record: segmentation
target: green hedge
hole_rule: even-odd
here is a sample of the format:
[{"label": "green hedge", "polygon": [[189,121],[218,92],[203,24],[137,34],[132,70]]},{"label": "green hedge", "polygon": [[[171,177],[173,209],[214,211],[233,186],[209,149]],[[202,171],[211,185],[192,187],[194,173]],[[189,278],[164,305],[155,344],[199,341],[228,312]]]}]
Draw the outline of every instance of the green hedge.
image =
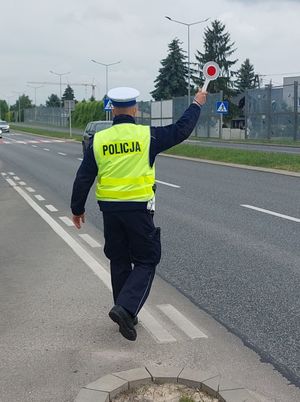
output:
[{"label": "green hedge", "polygon": [[84,128],[89,121],[100,120],[105,120],[105,115],[103,101],[83,101],[76,104],[75,109],[72,113],[72,120],[74,127]]}]

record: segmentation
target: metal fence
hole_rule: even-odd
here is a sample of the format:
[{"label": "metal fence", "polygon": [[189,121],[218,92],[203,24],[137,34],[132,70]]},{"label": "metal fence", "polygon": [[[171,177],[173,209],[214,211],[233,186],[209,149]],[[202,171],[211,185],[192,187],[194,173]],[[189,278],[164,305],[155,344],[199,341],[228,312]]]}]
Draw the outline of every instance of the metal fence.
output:
[{"label": "metal fence", "polygon": [[291,139],[295,140],[300,139],[299,130],[300,101],[299,96],[299,84],[296,80],[293,85],[286,85],[279,87],[275,87],[269,85],[262,89],[257,89],[247,90],[245,94],[245,125],[246,137],[250,139]]},{"label": "metal fence", "polygon": [[[267,86],[263,88],[247,90],[244,95],[242,94],[237,97],[236,104],[244,97],[245,105],[241,112],[241,116],[237,116],[239,128],[222,128],[222,117],[216,113],[216,102],[224,99],[222,93],[210,94],[201,112],[201,116],[194,131],[195,136],[206,138],[243,139],[288,139],[300,140],[299,126],[300,102],[298,80],[291,85],[286,85],[279,87]],[[139,111],[136,119],[139,124],[161,126],[176,122],[187,108],[188,103],[187,96],[163,101],[146,101],[138,102]],[[41,124],[52,126],[68,127],[68,115],[64,110],[59,108],[38,107],[24,110],[24,122],[30,124]]]},{"label": "metal fence", "polygon": [[24,110],[24,122],[31,124],[38,124],[36,123],[52,126],[64,127],[68,127],[69,122],[68,117],[68,113],[65,112],[64,109],[57,107],[50,107],[40,106]]},{"label": "metal fence", "polygon": [[[180,97],[169,100],[158,101],[140,102],[138,104],[138,108],[139,112],[136,120],[140,124],[145,124],[153,126],[162,126],[174,123],[180,118],[188,106],[188,99],[186,95],[185,97]],[[194,131],[194,136],[205,137],[220,137],[220,127],[221,121],[220,116],[216,114],[216,101],[220,101],[222,98],[221,93],[216,94],[211,94],[208,98],[207,102],[202,109],[201,114],[201,118],[198,122]]]}]

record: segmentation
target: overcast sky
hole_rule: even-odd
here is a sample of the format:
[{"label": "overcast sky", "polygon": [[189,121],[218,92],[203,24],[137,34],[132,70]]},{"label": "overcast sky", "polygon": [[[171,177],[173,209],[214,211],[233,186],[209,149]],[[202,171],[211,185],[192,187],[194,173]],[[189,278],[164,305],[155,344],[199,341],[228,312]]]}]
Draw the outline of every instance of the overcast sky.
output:
[{"label": "overcast sky", "polygon": [[[1,63],[0,96],[13,104],[18,96],[14,91],[27,93],[34,102],[34,90],[27,87],[27,81],[50,82],[59,82],[59,77],[51,74],[49,70],[61,73],[71,71],[64,79],[71,83],[93,82],[97,85],[96,97],[101,99],[105,92],[105,68],[89,61],[95,59],[104,63],[112,63],[121,59],[121,63],[109,68],[109,87],[122,86],[133,86],[141,91],[141,100],[149,100],[160,65],[160,60],[167,56],[167,45],[176,37],[183,41],[183,48],[187,51],[187,28],[163,18],[167,15],[175,19],[189,23],[207,18],[222,20],[235,43],[237,50],[234,56],[239,59],[237,67],[248,57],[253,64],[258,74],[281,74],[264,77],[268,81],[271,77],[275,84],[281,84],[284,73],[300,73],[299,19],[300,13],[300,0],[213,0],[209,1],[191,0],[117,0],[111,1],[95,0],[1,0]],[[207,23],[191,26],[191,61],[194,61],[195,49],[203,50],[203,32]],[[44,103],[46,98],[52,93],[59,94],[59,85],[46,85],[37,91],[37,104]],[[76,98],[80,100],[91,96],[91,89],[80,86],[73,86]]]}]

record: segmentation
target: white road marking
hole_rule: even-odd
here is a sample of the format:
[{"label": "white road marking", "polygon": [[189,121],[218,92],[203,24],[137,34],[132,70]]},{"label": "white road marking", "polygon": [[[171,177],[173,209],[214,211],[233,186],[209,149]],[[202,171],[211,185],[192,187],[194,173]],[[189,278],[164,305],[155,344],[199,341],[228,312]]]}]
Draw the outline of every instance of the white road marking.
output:
[{"label": "white road marking", "polygon": [[23,181],[21,181],[17,184],[24,186],[27,184]]},{"label": "white road marking", "polygon": [[3,172],[0,174],[3,176],[7,176],[7,174]]},{"label": "white road marking", "polygon": [[8,172],[9,175],[15,176],[15,173],[13,172]]},{"label": "white road marking", "polygon": [[33,145],[31,146],[37,148],[37,146],[35,145]]},{"label": "white road marking", "polygon": [[12,186],[16,186],[16,184],[13,180],[9,179],[6,179],[7,182]]},{"label": "white road marking", "polygon": [[62,143],[66,142],[65,141],[59,140],[53,140],[53,142]]},{"label": "white road marking", "polygon": [[74,224],[70,218],[66,216],[62,216],[64,217],[59,217],[59,219],[63,222],[68,226],[70,227],[75,225]]},{"label": "white road marking", "polygon": [[[78,257],[94,272],[107,288],[111,291],[111,280],[110,275],[100,263],[92,256],[59,224],[43,209],[24,191],[19,186],[14,186],[14,188],[19,194],[48,224],[61,239],[66,242]],[[144,307],[139,314],[140,322],[153,337],[160,343],[176,342],[176,340],[153,316],[149,313],[147,308]]]},{"label": "white road marking", "polygon": [[49,149],[45,148],[42,149],[45,151],[51,151]]},{"label": "white road marking", "polygon": [[20,179],[18,176],[14,176],[13,179],[17,181],[21,180]]},{"label": "white road marking", "polygon": [[39,140],[43,143],[51,143],[51,141],[47,140]]},{"label": "white road marking", "polygon": [[15,189],[26,201],[30,205],[48,224],[55,232],[58,235],[69,245],[74,252],[83,262],[89,266],[92,270],[99,278],[103,282],[107,288],[111,290],[111,282],[110,275],[95,258],[90,255],[71,235],[44,210],[25,192],[21,188],[17,186]]},{"label": "white road marking", "polygon": [[25,141],[17,140],[16,142],[19,144],[26,144],[26,142]]},{"label": "white road marking", "polygon": [[249,205],[240,205],[243,207],[254,210],[261,212],[278,217],[282,218],[299,223],[300,221],[300,219],[299,218],[295,218],[287,215],[285,215],[268,210],[264,209]]},{"label": "white road marking", "polygon": [[175,188],[182,188],[178,185],[177,185],[161,181],[157,180],[156,181],[156,182],[161,184]]},{"label": "white road marking", "polygon": [[11,144],[11,142],[7,141],[3,141],[4,144]]},{"label": "white road marking", "polygon": [[39,143],[38,141],[34,140],[29,140],[28,143],[34,144]]},{"label": "white road marking", "polygon": [[80,161],[82,161],[84,159],[82,158],[76,158]]},{"label": "white road marking", "polygon": [[40,195],[34,195],[37,200],[41,201],[45,201],[45,198]]},{"label": "white road marking", "polygon": [[80,237],[93,248],[97,248],[101,247],[101,244],[99,243],[90,236],[91,235],[85,234],[79,234],[79,238]]},{"label": "white road marking", "polygon": [[169,304],[162,304],[164,305],[159,305],[157,306],[168,318],[186,334],[189,338],[194,339],[203,338],[207,338],[207,336],[181,313],[173,306]]},{"label": "white road marking", "polygon": [[59,155],[66,156],[67,154],[60,152],[58,152]]},{"label": "white road marking", "polygon": [[46,208],[51,212],[57,212],[58,211],[54,206],[50,204],[51,205],[45,205]]},{"label": "white road marking", "polygon": [[35,190],[34,189],[30,187],[26,187],[26,190],[31,193],[35,192]]},{"label": "white road marking", "polygon": [[167,343],[176,342],[176,338],[173,337],[150,313],[147,309],[143,308],[142,309],[139,313],[139,321],[141,321],[143,325],[152,335],[157,341],[159,343]]}]

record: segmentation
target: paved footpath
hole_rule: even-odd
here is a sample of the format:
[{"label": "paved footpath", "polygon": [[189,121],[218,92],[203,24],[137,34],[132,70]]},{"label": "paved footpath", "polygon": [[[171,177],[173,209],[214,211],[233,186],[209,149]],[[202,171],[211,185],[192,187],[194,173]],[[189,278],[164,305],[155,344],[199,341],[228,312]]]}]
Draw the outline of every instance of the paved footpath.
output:
[{"label": "paved footpath", "polygon": [[1,220],[0,242],[1,246],[0,263],[0,310],[1,318],[0,341],[0,402],[70,402],[74,400],[82,387],[109,373],[155,364],[159,367],[186,367],[211,371],[220,375],[220,383],[226,379],[236,382],[237,387],[247,388],[258,401],[294,402],[300,400],[300,390],[290,384],[268,364],[262,363],[254,352],[243,345],[241,341],[199,309],[172,287],[157,277],[149,300],[141,315],[141,322],[138,326],[138,341],[133,343],[121,337],[115,324],[110,321],[107,314],[111,306],[111,295],[108,269],[101,248],[86,243],[74,228],[50,213],[41,200],[24,187],[20,186],[14,172],[3,172],[0,165],[0,216]]}]

